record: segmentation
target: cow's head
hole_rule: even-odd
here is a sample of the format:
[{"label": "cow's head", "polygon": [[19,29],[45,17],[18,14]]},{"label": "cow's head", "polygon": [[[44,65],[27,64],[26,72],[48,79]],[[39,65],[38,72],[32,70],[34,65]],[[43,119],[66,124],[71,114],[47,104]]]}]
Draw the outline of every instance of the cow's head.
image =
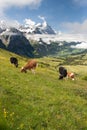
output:
[{"label": "cow's head", "polygon": [[70,77],[73,81],[75,76],[74,73],[70,72],[72,73],[68,73],[67,77],[68,76],[69,79]]},{"label": "cow's head", "polygon": [[23,72],[27,73],[26,68],[25,70],[23,66],[21,69],[21,72]]},{"label": "cow's head", "polygon": [[17,66],[15,67],[18,67],[18,63],[17,63],[13,65]]}]

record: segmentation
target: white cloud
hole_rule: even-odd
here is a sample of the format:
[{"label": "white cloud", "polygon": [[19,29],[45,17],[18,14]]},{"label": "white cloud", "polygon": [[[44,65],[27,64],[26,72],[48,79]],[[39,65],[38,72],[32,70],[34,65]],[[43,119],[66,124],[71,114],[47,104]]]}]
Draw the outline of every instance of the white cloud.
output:
[{"label": "white cloud", "polygon": [[23,8],[23,7],[27,6],[31,9],[35,9],[39,7],[42,1],[43,0],[0,0],[0,19],[2,19],[7,16],[5,16],[6,12],[6,8],[7,9],[14,6],[15,7]]},{"label": "white cloud", "polygon": [[35,26],[36,23],[30,19],[25,19],[24,22],[26,27],[29,26]]},{"label": "white cloud", "polygon": [[83,21],[83,23],[76,22],[72,23],[70,22],[62,23],[61,27],[62,26],[65,30],[67,30],[72,33],[83,33],[83,34],[87,33],[87,20]]},{"label": "white cloud", "polygon": [[[23,7],[27,6],[31,9],[35,9],[38,8],[43,0],[0,0],[0,20],[2,20],[6,21],[6,25],[8,26],[12,26],[16,27],[20,25],[19,24],[16,20],[12,20],[7,17],[9,16],[6,16],[6,10],[9,8],[14,6],[15,7],[23,8]],[[26,18],[26,23],[28,23],[29,22]],[[33,25],[33,22],[32,23]]]},{"label": "white cloud", "polygon": [[46,17],[40,16],[37,17],[44,21],[46,21],[45,18]]},{"label": "white cloud", "polygon": [[78,44],[75,46],[70,46],[73,48],[83,49],[87,49],[87,42],[83,42],[79,44]]},{"label": "white cloud", "polygon": [[0,7],[3,9],[13,6],[23,7],[24,6],[29,6],[32,7],[30,6],[34,7],[38,7],[40,4],[42,0],[0,0]]},{"label": "white cloud", "polygon": [[74,2],[78,5],[83,6],[87,6],[87,0],[74,0]]},{"label": "white cloud", "polygon": [[19,28],[20,24],[17,20],[8,20],[8,18],[6,22],[10,28],[11,27]]},{"label": "white cloud", "polygon": [[20,24],[18,21],[14,20],[4,19],[6,20],[1,20],[0,23],[0,27],[3,28],[7,28],[12,27],[19,28]]}]

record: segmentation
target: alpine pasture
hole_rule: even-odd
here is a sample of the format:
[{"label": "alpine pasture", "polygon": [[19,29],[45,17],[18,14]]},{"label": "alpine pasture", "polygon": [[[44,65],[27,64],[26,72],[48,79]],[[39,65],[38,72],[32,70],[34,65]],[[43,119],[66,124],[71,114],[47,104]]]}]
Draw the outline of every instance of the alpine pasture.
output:
[{"label": "alpine pasture", "polygon": [[[24,65],[25,65],[28,60],[28,58],[21,57],[15,54],[8,52],[4,50],[0,49],[0,130],[87,130],[87,65],[67,65],[69,64],[63,65],[69,70],[67,71],[71,71],[75,72],[75,80],[73,81],[69,79],[60,80],[58,79],[59,75],[58,70],[57,72],[56,66],[60,64],[64,59],[53,58],[49,57],[45,57],[36,59],[38,62],[38,67],[36,68],[36,72],[35,76],[30,70],[26,73],[22,73],[20,72],[20,68]],[[14,57],[18,58],[19,63],[19,67],[17,68],[13,66],[15,65],[10,64],[9,59],[12,56],[16,56]]]}]

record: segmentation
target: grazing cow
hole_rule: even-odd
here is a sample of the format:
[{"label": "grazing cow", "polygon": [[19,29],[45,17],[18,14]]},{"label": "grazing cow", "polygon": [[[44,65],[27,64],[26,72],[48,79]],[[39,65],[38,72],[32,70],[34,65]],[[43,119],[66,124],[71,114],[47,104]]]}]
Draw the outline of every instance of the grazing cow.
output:
[{"label": "grazing cow", "polygon": [[26,74],[27,70],[28,70],[32,71],[35,75],[35,70],[37,66],[37,61],[33,59],[29,61],[28,62],[25,66],[21,68],[21,72],[25,72]]},{"label": "grazing cow", "polygon": [[67,77],[73,80],[74,80],[75,75],[73,74],[75,73],[69,72],[67,73]]},{"label": "grazing cow", "polygon": [[10,60],[11,64],[14,64],[16,68],[17,66],[18,68],[18,59],[14,57],[11,57]]},{"label": "grazing cow", "polygon": [[59,79],[62,79],[67,76],[67,71],[64,67],[60,66],[59,68],[59,72],[60,74]]}]

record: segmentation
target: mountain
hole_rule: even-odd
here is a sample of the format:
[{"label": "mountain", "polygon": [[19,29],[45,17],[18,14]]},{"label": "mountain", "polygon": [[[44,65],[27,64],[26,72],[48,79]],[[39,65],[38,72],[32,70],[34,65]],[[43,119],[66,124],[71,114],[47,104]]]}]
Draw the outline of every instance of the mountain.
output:
[{"label": "mountain", "polygon": [[79,35],[73,34],[55,34],[55,31],[48,25],[46,21],[42,22],[44,23],[37,23],[39,24],[34,23],[32,24],[22,25],[17,28],[16,27],[12,27],[8,26],[5,22],[0,22],[0,48],[6,49],[7,50],[18,54],[23,56],[34,57],[41,57],[50,55],[51,56],[65,56],[78,54],[82,53],[86,53],[87,51],[87,35],[83,35],[85,36],[78,34]]},{"label": "mountain", "polygon": [[[56,57],[66,57],[72,55],[82,54],[86,54],[87,53],[87,49],[74,48],[71,46],[75,46],[82,43],[78,42],[73,42],[59,41],[57,42],[56,40],[55,42],[51,41],[50,44],[48,44],[41,39],[37,42],[34,42],[32,45],[34,49],[34,55],[37,57],[49,56]],[[30,43],[32,43],[31,40]]]},{"label": "mountain", "polygon": [[17,29],[13,28],[8,28],[10,29],[7,29],[1,33],[0,38],[0,48],[2,48],[15,53],[23,56],[34,57],[52,56],[57,56],[66,57],[70,55],[81,54],[86,53],[87,51],[87,49],[86,48],[82,49],[84,48],[77,48],[79,44],[79,47],[82,43],[83,42],[75,41],[66,41],[68,40],[64,41],[64,40],[62,41],[57,39],[58,35],[57,36],[51,35],[47,36],[49,35],[42,35],[44,34],[38,35],[33,35],[27,34],[27,36],[31,36],[33,37],[26,37],[26,35],[23,35],[25,34],[21,32]]},{"label": "mountain", "polygon": [[0,29],[5,30],[7,28],[8,28],[6,21],[2,20],[0,22]]},{"label": "mountain", "polygon": [[13,52],[20,55],[31,57],[33,57],[33,52],[34,50],[30,43],[22,33],[18,30],[14,28],[9,28],[11,29],[8,29],[5,31],[1,33],[0,38],[0,47],[12,52]]},{"label": "mountain", "polygon": [[2,31],[1,35],[22,35],[22,32],[21,32],[17,29],[13,27],[9,27],[11,28],[8,28]]},{"label": "mountain", "polygon": [[0,20],[0,33],[4,32],[5,31],[10,28],[15,28],[19,30],[21,32],[25,34],[56,34],[56,31],[55,33],[54,28],[53,30],[51,26],[49,26],[49,24],[45,21],[42,22],[44,23],[36,23],[32,24],[30,21],[27,25],[26,22],[24,25],[18,24],[20,25],[16,24],[18,25],[11,25],[7,23],[7,22],[2,20],[1,22]]},{"label": "mountain", "polygon": [[48,25],[46,21],[45,20],[42,24],[40,23],[33,25],[30,24],[26,26],[27,25],[21,26],[20,25],[19,30],[22,32],[29,34],[56,34],[54,30],[53,30],[51,26]]},{"label": "mountain", "polygon": [[33,53],[35,48],[32,46],[32,42],[31,44],[29,39],[27,39],[26,35],[33,34],[55,34],[54,30],[51,28],[52,27],[48,25],[46,21],[45,21],[41,24],[42,23],[32,25],[30,24],[26,25],[22,25],[17,28],[16,27],[12,27],[9,25],[4,21],[0,21],[0,48],[2,48],[18,54],[21,55],[31,57],[35,56],[34,55]]}]

